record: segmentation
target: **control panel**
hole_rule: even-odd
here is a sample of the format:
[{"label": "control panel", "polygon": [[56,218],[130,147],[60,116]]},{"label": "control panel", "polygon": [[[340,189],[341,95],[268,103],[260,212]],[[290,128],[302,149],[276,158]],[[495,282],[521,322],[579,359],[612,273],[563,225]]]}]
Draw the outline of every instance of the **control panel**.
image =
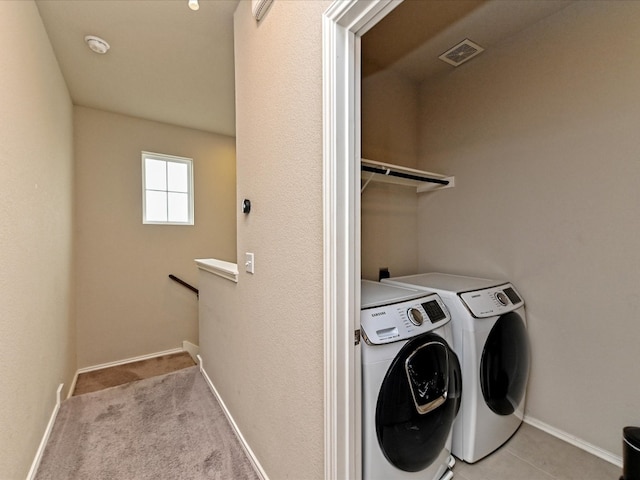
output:
[{"label": "control panel", "polygon": [[450,315],[440,297],[436,294],[428,294],[423,297],[383,306],[368,308],[361,311],[361,330],[365,341],[370,344],[383,344],[407,339],[438,328],[450,321]]},{"label": "control panel", "polygon": [[460,293],[459,295],[463,302],[474,317],[479,318],[483,318],[502,315],[518,308],[525,304],[522,299],[511,284],[507,284],[476,291]]}]

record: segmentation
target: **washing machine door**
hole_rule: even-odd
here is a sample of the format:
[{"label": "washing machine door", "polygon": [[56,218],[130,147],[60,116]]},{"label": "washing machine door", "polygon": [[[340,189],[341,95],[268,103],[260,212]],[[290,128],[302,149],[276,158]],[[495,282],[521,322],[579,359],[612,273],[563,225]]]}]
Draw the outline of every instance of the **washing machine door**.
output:
[{"label": "washing machine door", "polygon": [[380,447],[388,461],[400,470],[411,472],[416,472],[428,468],[443,450],[459,407],[462,387],[460,367],[457,356],[442,337],[432,333],[426,333],[412,339],[405,344],[391,364],[382,383],[377,402],[375,419],[377,436]]},{"label": "washing machine door", "polygon": [[482,392],[486,403],[493,412],[499,415],[510,415],[514,413],[524,397],[528,378],[530,358],[530,348],[525,323],[519,314],[514,311],[499,317],[489,334],[482,353],[480,369],[480,380]]}]

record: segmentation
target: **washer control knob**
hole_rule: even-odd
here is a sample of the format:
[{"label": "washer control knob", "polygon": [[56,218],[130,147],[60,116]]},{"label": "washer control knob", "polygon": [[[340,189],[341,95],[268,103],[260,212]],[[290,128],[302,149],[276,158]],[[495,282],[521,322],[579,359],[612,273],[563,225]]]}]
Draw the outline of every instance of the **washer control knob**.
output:
[{"label": "washer control knob", "polygon": [[409,319],[414,325],[418,326],[422,325],[422,324],[424,320],[422,313],[417,309],[418,308],[412,307],[407,312]]},{"label": "washer control knob", "polygon": [[499,292],[496,294],[496,298],[500,304],[504,306],[508,305],[508,298],[503,292]]}]

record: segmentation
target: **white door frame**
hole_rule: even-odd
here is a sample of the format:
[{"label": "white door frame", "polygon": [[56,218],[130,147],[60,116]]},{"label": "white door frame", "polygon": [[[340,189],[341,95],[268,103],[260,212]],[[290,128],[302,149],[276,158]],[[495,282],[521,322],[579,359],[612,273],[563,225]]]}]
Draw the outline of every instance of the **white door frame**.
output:
[{"label": "white door frame", "polygon": [[325,480],[359,480],[361,476],[360,445],[360,351],[354,341],[355,330],[359,328],[360,300],[360,37],[403,0],[336,0],[323,15],[323,130],[324,274],[325,416]]}]

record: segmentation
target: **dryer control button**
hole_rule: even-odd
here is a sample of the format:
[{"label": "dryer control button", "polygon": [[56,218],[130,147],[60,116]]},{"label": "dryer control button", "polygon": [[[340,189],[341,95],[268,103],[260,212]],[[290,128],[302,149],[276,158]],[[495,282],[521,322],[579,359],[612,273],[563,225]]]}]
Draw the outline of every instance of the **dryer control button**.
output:
[{"label": "dryer control button", "polygon": [[500,292],[496,293],[496,298],[500,304],[504,306],[508,305],[508,298],[503,292]]},{"label": "dryer control button", "polygon": [[418,326],[422,325],[422,324],[424,320],[422,313],[417,308],[413,307],[407,311],[407,312],[409,319],[414,325]]}]

